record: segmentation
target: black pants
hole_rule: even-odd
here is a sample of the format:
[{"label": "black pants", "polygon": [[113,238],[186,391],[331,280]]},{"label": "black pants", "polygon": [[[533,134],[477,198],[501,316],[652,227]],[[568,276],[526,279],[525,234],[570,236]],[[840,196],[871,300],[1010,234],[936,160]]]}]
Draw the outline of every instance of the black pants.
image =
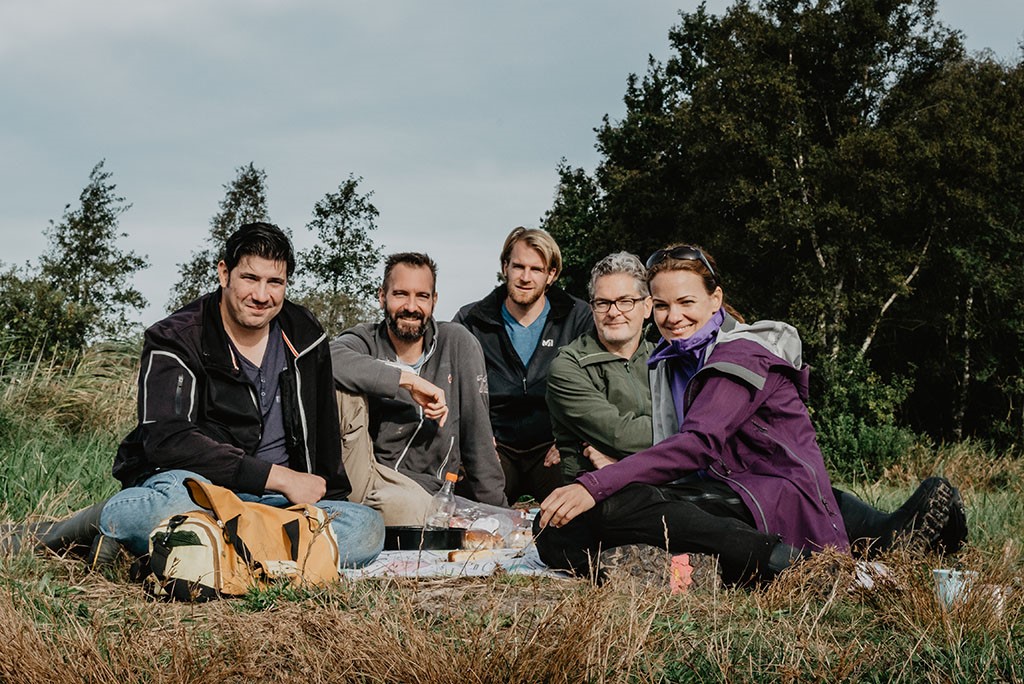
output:
[{"label": "black pants", "polygon": [[600,550],[627,544],[644,543],[668,549],[673,554],[688,552],[718,555],[724,582],[731,584],[743,583],[760,576],[767,571],[768,557],[780,537],[759,532],[748,510],[738,496],[724,483],[707,480],[660,486],[631,484],[561,528],[549,527],[539,531],[539,515],[534,531],[539,556],[548,566],[588,576]]},{"label": "black pants", "polygon": [[547,443],[525,450],[517,450],[505,444],[497,443],[496,448],[505,477],[505,487],[506,497],[510,505],[515,503],[520,497],[531,496],[539,502],[543,501],[554,489],[564,484],[560,465],[544,466],[544,458],[553,443]]}]

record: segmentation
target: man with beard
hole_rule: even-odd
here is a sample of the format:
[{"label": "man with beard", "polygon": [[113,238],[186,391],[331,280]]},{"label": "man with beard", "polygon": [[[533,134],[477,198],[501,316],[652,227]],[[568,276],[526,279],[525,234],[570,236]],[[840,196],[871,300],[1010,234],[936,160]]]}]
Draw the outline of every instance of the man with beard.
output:
[{"label": "man with beard", "polygon": [[462,465],[466,476],[459,489],[473,499],[487,504],[505,505],[504,478],[496,456],[488,416],[487,375],[480,346],[471,334],[457,324],[434,321],[433,312],[436,301],[436,264],[424,253],[399,253],[388,256],[378,297],[384,318],[379,324],[359,324],[343,332],[331,345],[334,378],[339,391],[344,464],[353,488],[350,500],[370,506],[383,514],[386,525],[422,525],[433,494],[440,489],[447,473],[457,473]]},{"label": "man with beard", "polygon": [[491,407],[491,423],[506,480],[506,494],[511,502],[528,495],[540,501],[562,483],[559,454],[552,435],[550,415],[545,400],[549,367],[559,348],[594,328],[588,304],[553,285],[561,270],[560,250],[552,237],[544,230],[517,227],[506,238],[501,254],[501,273],[505,282],[480,301],[462,307],[453,320],[466,326],[480,342],[486,361]]}]

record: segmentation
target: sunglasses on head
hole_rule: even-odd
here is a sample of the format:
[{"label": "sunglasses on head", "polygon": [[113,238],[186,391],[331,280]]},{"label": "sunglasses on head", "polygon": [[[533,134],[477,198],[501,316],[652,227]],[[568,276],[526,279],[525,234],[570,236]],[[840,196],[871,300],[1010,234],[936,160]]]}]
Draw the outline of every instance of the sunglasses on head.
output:
[{"label": "sunglasses on head", "polygon": [[695,247],[685,245],[667,249],[660,249],[651,254],[647,260],[645,266],[649,269],[669,258],[680,260],[692,260],[701,262],[708,270],[716,284],[719,284],[719,278],[701,250]]}]

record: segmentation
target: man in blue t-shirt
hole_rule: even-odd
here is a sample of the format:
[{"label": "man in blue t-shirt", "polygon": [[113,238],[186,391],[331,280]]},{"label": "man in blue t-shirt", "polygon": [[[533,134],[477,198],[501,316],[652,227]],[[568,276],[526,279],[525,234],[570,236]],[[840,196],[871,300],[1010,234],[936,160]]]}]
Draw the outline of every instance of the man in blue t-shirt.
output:
[{"label": "man in blue t-shirt", "polygon": [[501,254],[501,273],[505,282],[484,298],[461,308],[454,320],[468,328],[480,342],[487,366],[491,423],[505,476],[507,497],[511,503],[523,496],[532,496],[539,501],[562,483],[558,454],[551,431],[551,421],[545,399],[549,365],[559,348],[593,327],[589,305],[553,285],[561,270],[561,253],[554,240],[545,230],[517,227],[506,238]]}]

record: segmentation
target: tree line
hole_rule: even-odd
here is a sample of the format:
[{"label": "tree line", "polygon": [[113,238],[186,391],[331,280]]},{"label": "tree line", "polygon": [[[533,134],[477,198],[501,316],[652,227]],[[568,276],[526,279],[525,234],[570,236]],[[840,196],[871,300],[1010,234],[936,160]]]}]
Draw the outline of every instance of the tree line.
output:
[{"label": "tree line", "polygon": [[967,55],[962,35],[938,22],[934,0],[765,0],[757,5],[739,0],[719,17],[701,8],[681,16],[670,32],[671,56],[663,63],[650,59],[645,75],[628,77],[622,120],[604,119],[595,136],[601,159],[593,174],[562,160],[555,203],[542,222],[562,245],[569,288],[581,295],[591,263],[624,245],[643,255],[672,242],[703,245],[718,258],[731,302],[749,318],[785,319],[799,328],[817,381],[812,402],[819,415],[855,420],[826,439],[894,439],[893,426],[905,425],[939,439],[986,438],[1005,447],[1021,443],[1024,414],[1024,243],[1021,206],[1024,191],[1024,73],[1019,62],[1004,65],[990,54]]},{"label": "tree line", "polygon": [[[102,160],[92,170],[76,206],[66,205],[60,221],[51,221],[46,231],[48,247],[35,264],[2,266],[0,274],[0,358],[51,358],[79,351],[93,341],[126,339],[139,331],[132,316],[148,303],[132,283],[136,274],[149,266],[148,259],[117,244],[127,235],[120,227],[120,217],[132,207],[118,192]],[[373,274],[381,259],[381,251],[372,238],[379,212],[371,202],[372,192],[360,193],[361,178],[350,176],[316,203],[306,229],[316,236],[315,246],[298,252],[296,280],[290,284],[289,297],[312,309],[332,335],[372,314]],[[171,289],[167,310],[172,311],[218,286],[215,268],[227,237],[245,222],[271,221],[267,207],[266,173],[251,162],[237,169],[235,178],[224,185],[225,193],[203,244],[179,268],[179,278]]]},{"label": "tree line", "polygon": [[[650,58],[646,73],[627,78],[623,119],[605,117],[595,136],[601,160],[592,173],[562,161],[554,203],[541,220],[563,249],[565,287],[583,297],[590,266],[607,253],[625,248],[643,255],[675,241],[699,244],[716,255],[730,302],[748,317],[788,320],[801,331],[807,360],[814,366],[811,403],[820,437],[834,464],[849,452],[879,468],[896,459],[920,433],[939,440],[979,437],[1006,449],[1021,443],[1024,426],[1024,157],[1024,73],[1019,60],[1006,65],[987,53],[968,55],[961,34],[937,21],[935,0],[740,0],[718,17],[701,6],[669,30],[671,56],[663,63]],[[128,312],[145,305],[131,278],[147,265],[146,258],[117,248],[118,219],[128,208],[101,162],[93,170],[79,203],[48,229],[50,247],[35,266],[0,270],[0,343],[48,352],[125,332]],[[317,235],[316,246],[299,253],[299,277],[290,294],[318,314],[332,334],[369,314],[373,293],[371,276],[382,255],[372,239],[378,212],[352,175],[316,204],[306,229]],[[251,163],[238,169],[211,224],[208,239],[180,268],[169,306],[173,308],[216,286],[213,268],[226,235],[246,221],[267,220],[266,174]]]}]

